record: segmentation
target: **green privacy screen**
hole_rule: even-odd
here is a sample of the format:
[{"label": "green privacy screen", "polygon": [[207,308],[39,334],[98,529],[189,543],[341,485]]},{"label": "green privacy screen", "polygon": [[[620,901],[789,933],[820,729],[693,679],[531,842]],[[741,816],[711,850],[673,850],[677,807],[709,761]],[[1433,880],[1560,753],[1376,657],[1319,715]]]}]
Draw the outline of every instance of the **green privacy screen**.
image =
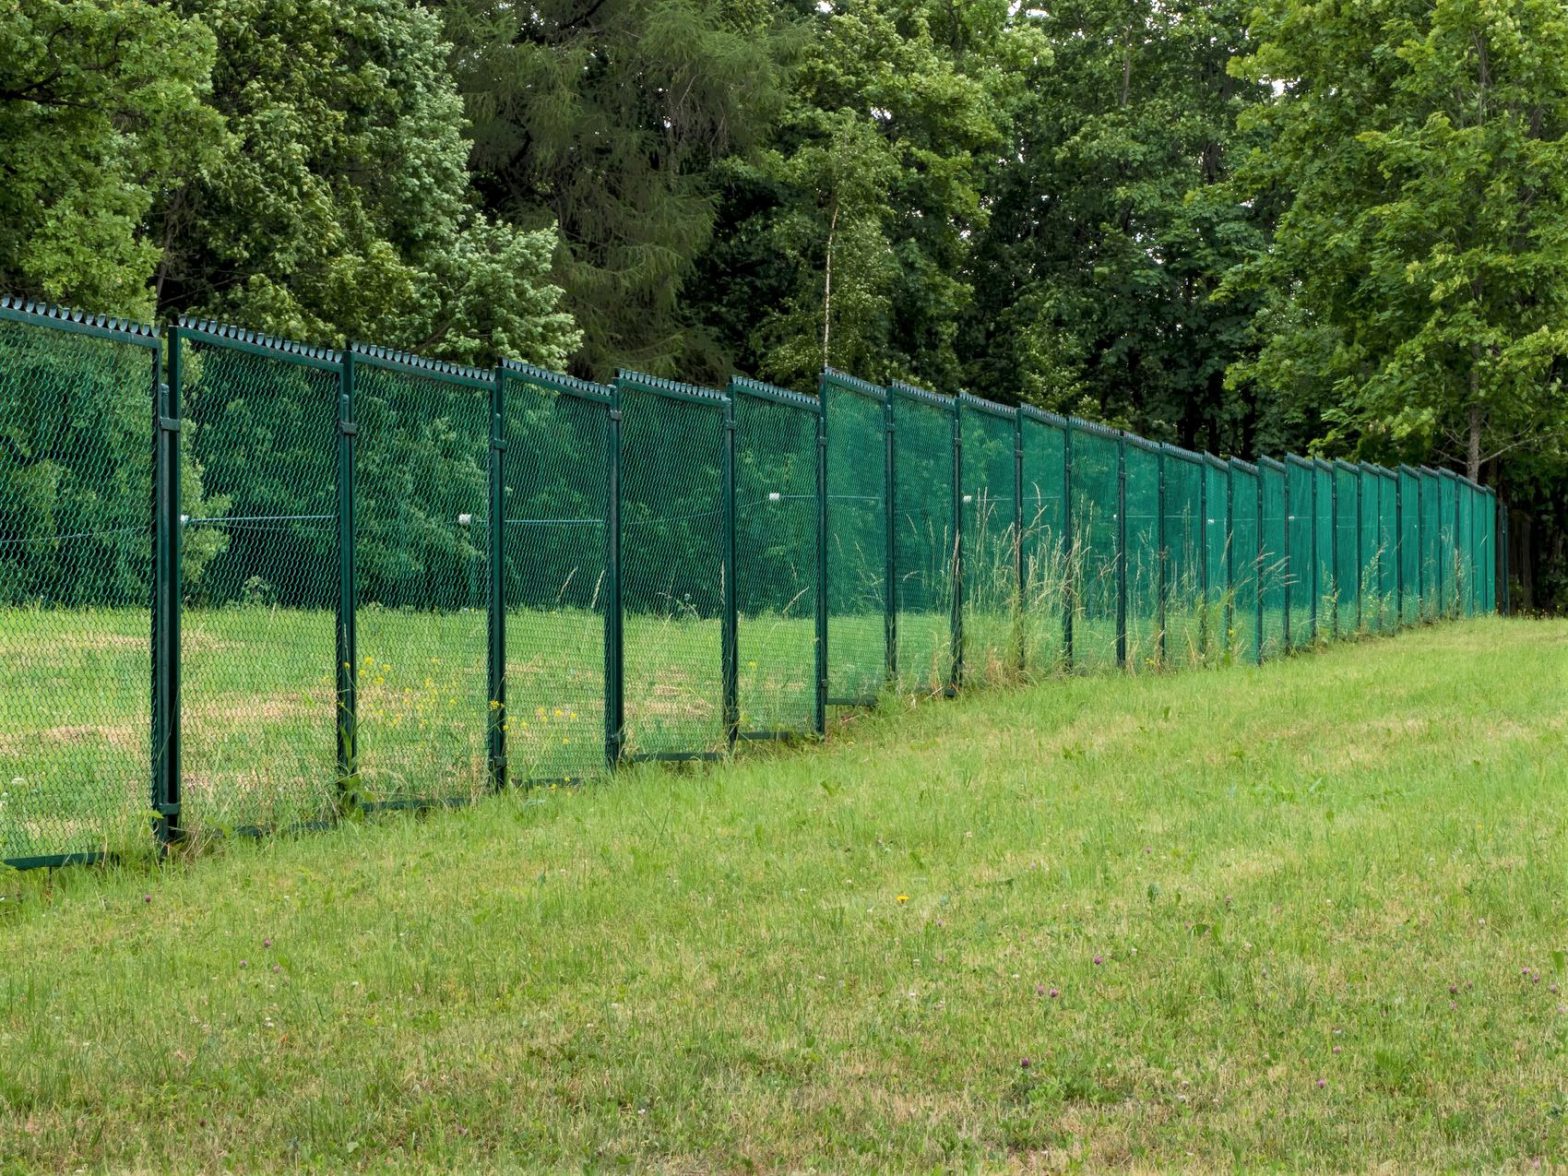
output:
[{"label": "green privacy screen", "polygon": [[507,784],[576,782],[624,759],[720,755],[739,740],[818,735],[829,704],[870,703],[889,687],[922,694],[1075,668],[1174,666],[1260,660],[1319,640],[1495,608],[1498,504],[1493,494],[1450,472],[1291,458],[1252,464],[1151,443],[1090,422],[825,372],[814,397],[736,377],[723,392],[627,372],[607,387],[514,362],[481,371],[365,345],[320,349],[219,324],[186,321],[168,332],[0,301],[0,651],[0,856],[31,866],[136,851],[161,839],[316,826],[358,809],[457,804]]},{"label": "green privacy screen", "polygon": [[1017,412],[968,395],[958,399],[963,520],[962,525],[963,612],[962,626],[964,679],[972,683],[999,683],[1016,677],[1022,670],[1023,636],[1017,623],[1020,574],[1017,540],[1019,440]]},{"label": "green privacy screen", "polygon": [[145,835],[151,774],[150,615],[153,576],[152,451],[148,436],[158,376],[158,337],[147,328],[111,320],[86,318],[3,300],[0,307],[0,624],[0,857],[33,865],[131,844]]},{"label": "green privacy screen", "polygon": [[612,419],[613,389],[522,364],[508,363],[501,368],[501,480],[500,589],[505,649],[500,705],[492,708],[492,720],[504,725],[506,770],[513,782],[573,780],[596,772],[613,752],[620,724],[606,719],[606,684],[614,675],[608,618],[614,609],[610,518],[616,453]]},{"label": "green privacy screen", "polygon": [[952,684],[956,675],[953,611],[955,606],[954,571],[958,554],[954,504],[956,483],[957,422],[955,401],[912,387],[895,383],[891,388],[894,447],[894,587],[897,673],[900,687],[918,692],[936,692]]},{"label": "green privacy screen", "polygon": [[620,526],[625,698],[624,752],[628,757],[681,758],[718,751],[725,744],[724,655],[724,611],[727,588],[725,483],[727,398],[717,391],[623,371],[616,380],[621,416]]},{"label": "green privacy screen", "polygon": [[179,332],[183,453],[201,473],[201,500],[194,501],[185,476],[181,640],[183,825],[198,833],[295,825],[325,819],[336,805],[340,728],[336,686],[340,641],[338,447],[345,386],[343,355],[211,323],[187,322]]},{"label": "green privacy screen", "polygon": [[827,643],[827,696],[831,704],[867,704],[874,701],[886,682],[890,639],[889,583],[891,439],[888,391],[830,368],[821,376],[820,395],[826,419],[827,453],[826,485],[828,522],[826,571],[828,590]]},{"label": "green privacy screen", "polygon": [[738,732],[741,738],[812,731],[817,728],[818,618],[822,577],[818,503],[821,426],[820,400],[737,377],[729,387],[734,417],[734,508],[738,694]]}]

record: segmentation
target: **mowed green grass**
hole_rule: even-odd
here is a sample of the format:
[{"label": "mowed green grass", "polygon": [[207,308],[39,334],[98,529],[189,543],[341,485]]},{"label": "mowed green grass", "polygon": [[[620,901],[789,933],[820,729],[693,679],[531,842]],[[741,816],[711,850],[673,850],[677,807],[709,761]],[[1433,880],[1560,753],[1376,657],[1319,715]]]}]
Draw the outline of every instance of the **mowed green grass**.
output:
[{"label": "mowed green grass", "polygon": [[433,817],[383,816],[316,835],[230,842],[162,867],[89,868],[10,876],[0,909],[0,1164],[7,1170],[671,1168],[682,1170],[784,1169],[1519,1168],[1568,1160],[1568,893],[1568,623],[1486,620],[1423,629],[1263,665],[1184,674],[1070,678],[918,705],[898,704],[836,728],[822,749],[754,749],[734,762],[673,771],[646,764],[601,785],[518,791]]}]

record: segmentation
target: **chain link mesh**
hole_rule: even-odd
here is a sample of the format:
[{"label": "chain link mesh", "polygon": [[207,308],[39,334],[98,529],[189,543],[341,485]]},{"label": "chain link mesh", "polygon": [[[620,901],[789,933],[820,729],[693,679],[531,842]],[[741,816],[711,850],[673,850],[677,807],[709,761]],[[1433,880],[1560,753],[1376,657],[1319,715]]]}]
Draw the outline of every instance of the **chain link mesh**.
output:
[{"label": "chain link mesh", "polygon": [[1023,453],[1022,511],[1021,515],[1024,568],[1022,618],[1023,654],[1027,668],[1034,673],[1051,672],[1063,664],[1063,606],[1068,553],[1064,539],[1064,442],[1062,420],[1024,408],[1020,424]]},{"label": "chain link mesh", "polygon": [[967,682],[995,684],[1017,678],[1021,667],[1021,634],[1018,623],[1019,588],[1015,490],[1018,440],[1016,412],[967,397],[960,399],[962,493],[964,514],[962,532],[964,676]]},{"label": "chain link mesh", "polygon": [[1164,449],[1165,474],[1164,523],[1166,553],[1165,662],[1180,667],[1200,664],[1204,655],[1204,572],[1206,523],[1204,513],[1204,463],[1201,456],[1167,445]]},{"label": "chain link mesh", "polygon": [[1160,665],[1162,559],[1161,540],[1160,453],[1158,447],[1128,436],[1124,444],[1125,477],[1126,601],[1126,666],[1133,671],[1152,669]]},{"label": "chain link mesh", "polygon": [[504,433],[502,566],[506,632],[504,728],[508,774],[513,781],[573,781],[595,772],[605,763],[605,651],[608,599],[611,444],[611,389],[519,364],[503,366]]},{"label": "chain link mesh", "polygon": [[1270,462],[1260,462],[1258,475],[1261,483],[1262,505],[1259,568],[1259,590],[1261,594],[1261,658],[1275,658],[1287,648],[1288,592],[1287,522],[1285,509],[1286,473],[1283,466]]},{"label": "chain link mesh", "polygon": [[953,668],[952,641],[953,568],[956,539],[953,508],[953,408],[951,402],[928,392],[897,385],[892,386],[895,454],[895,590],[898,680],[903,690],[937,692],[948,684]]},{"label": "chain link mesh", "polygon": [[1232,586],[1229,625],[1229,649],[1238,661],[1253,662],[1258,657],[1258,556],[1260,537],[1260,490],[1257,470],[1246,463],[1232,460],[1230,469],[1232,518],[1228,570]]},{"label": "chain link mesh", "polygon": [[1286,585],[1290,614],[1290,643],[1293,648],[1305,648],[1317,638],[1317,585],[1318,567],[1316,527],[1317,507],[1314,471],[1311,465],[1298,459],[1287,458],[1285,474],[1289,499],[1287,522],[1288,564],[1286,572]]},{"label": "chain link mesh", "polygon": [[735,418],[735,504],[739,729],[742,736],[810,731],[815,723],[817,646],[816,623],[819,584],[817,495],[819,410],[817,400],[737,379],[730,386]]},{"label": "chain link mesh", "polygon": [[828,698],[833,703],[872,703],[882,689],[887,673],[887,568],[888,559],[886,390],[835,372],[827,372],[821,384],[827,431],[828,532],[827,537],[828,616]]},{"label": "chain link mesh", "polygon": [[616,379],[622,414],[621,543],[626,752],[631,756],[687,756],[717,751],[725,741],[723,678],[725,396],[715,391],[625,372]]},{"label": "chain link mesh", "polygon": [[[302,353],[222,327],[183,336],[183,530],[181,654],[183,826],[196,833],[296,825],[328,818],[337,803],[336,611],[338,596],[337,447],[342,358],[335,353]],[[191,501],[191,470],[199,471],[202,499]]]},{"label": "chain link mesh", "polygon": [[129,849],[149,829],[152,527],[148,507],[152,492],[150,427],[157,339],[129,328],[94,336],[70,329],[69,322],[0,321],[0,618],[0,859],[19,861]]},{"label": "chain link mesh", "polygon": [[1204,471],[1206,522],[1205,540],[1207,587],[1205,594],[1204,626],[1206,657],[1222,657],[1229,652],[1229,620],[1232,609],[1232,587],[1230,577],[1230,482],[1228,466],[1216,458],[1206,457]]},{"label": "chain link mesh", "polygon": [[1116,664],[1120,565],[1119,536],[1119,438],[1112,432],[1079,420],[1072,423],[1070,496],[1072,549],[1070,555],[1073,578],[1073,665],[1087,669],[1102,669]]},{"label": "chain link mesh", "polygon": [[445,368],[429,372],[374,365],[366,357],[356,364],[353,413],[359,429],[356,447],[356,556],[358,587],[358,756],[361,799],[371,804],[472,799],[487,789],[487,636],[490,392],[493,374]]}]

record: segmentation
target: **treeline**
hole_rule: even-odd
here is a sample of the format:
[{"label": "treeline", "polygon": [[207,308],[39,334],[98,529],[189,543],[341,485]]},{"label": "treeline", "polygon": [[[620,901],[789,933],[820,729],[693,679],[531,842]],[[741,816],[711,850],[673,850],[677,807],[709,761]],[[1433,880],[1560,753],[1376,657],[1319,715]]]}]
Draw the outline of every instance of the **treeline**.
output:
[{"label": "treeline", "polygon": [[736,370],[804,389],[823,365],[1081,414],[1191,447],[1246,455],[1287,450],[1456,466],[1514,502],[1515,569],[1526,604],[1568,605],[1568,325],[1568,14],[1556,0],[1381,0],[1373,5],[1271,0],[1070,0],[1042,7],[983,0],[16,0],[0,13],[0,289],[132,316],[197,312],[317,343],[363,339],[471,363],[513,357],[602,379],[621,366],[714,383]]}]

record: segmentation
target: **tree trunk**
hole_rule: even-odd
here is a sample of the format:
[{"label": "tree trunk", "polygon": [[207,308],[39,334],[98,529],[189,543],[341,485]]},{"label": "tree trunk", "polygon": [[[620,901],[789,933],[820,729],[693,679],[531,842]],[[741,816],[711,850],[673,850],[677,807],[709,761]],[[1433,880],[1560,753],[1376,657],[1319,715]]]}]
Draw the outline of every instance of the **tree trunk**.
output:
[{"label": "tree trunk", "polygon": [[833,254],[839,208],[836,197],[833,205],[827,242],[825,267],[823,321],[823,368],[831,367],[830,356],[831,311]]},{"label": "tree trunk", "polygon": [[1467,476],[1472,480],[1479,483],[1481,472],[1481,447],[1482,411],[1479,404],[1472,402],[1469,412],[1466,463]]}]

